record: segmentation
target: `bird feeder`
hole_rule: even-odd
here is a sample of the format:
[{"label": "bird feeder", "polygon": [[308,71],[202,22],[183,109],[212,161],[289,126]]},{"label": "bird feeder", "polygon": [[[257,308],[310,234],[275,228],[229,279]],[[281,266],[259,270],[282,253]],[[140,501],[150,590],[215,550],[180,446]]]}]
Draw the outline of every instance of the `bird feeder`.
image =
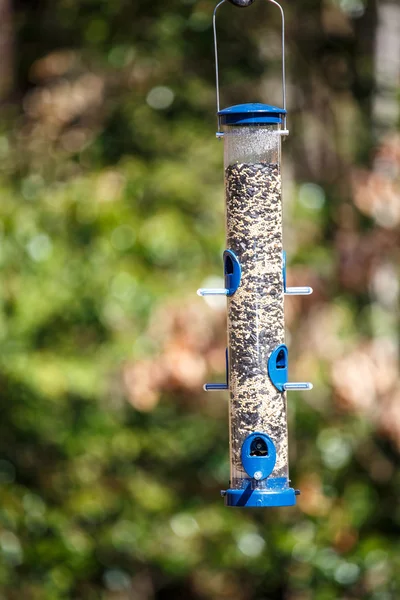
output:
[{"label": "bird feeder", "polygon": [[[283,137],[287,135],[286,118],[284,14],[281,6],[274,0],[267,0],[280,8],[282,20],[282,64],[283,108],[260,103],[242,104],[221,109],[220,103],[216,19],[217,9],[227,1],[223,0],[215,7],[213,18],[216,76],[218,127],[217,137],[224,140],[224,155],[226,214],[226,249],[223,254],[225,288],[197,290],[199,295],[225,295],[227,299],[228,346],[227,353],[227,377],[225,383],[204,385],[206,391],[230,390],[230,488],[222,492],[227,506],[258,507],[290,506],[295,504],[298,491],[290,487],[288,464],[288,443],[286,393],[291,390],[310,390],[313,386],[307,382],[294,383],[288,382],[288,349],[285,344],[284,295],[306,295],[313,292],[310,287],[294,288],[286,287],[286,267],[282,239],[282,202],[281,145]],[[232,4],[241,7],[250,6],[255,0],[228,0]]]}]

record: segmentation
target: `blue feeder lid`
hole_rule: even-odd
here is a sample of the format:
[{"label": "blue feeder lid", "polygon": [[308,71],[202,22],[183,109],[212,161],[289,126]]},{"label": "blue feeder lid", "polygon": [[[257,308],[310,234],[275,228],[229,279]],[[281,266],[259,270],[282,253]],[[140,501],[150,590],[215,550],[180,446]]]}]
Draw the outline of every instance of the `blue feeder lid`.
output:
[{"label": "blue feeder lid", "polygon": [[218,112],[220,119],[221,125],[247,125],[278,124],[282,123],[286,110],[275,106],[258,103],[246,103],[229,107]]}]

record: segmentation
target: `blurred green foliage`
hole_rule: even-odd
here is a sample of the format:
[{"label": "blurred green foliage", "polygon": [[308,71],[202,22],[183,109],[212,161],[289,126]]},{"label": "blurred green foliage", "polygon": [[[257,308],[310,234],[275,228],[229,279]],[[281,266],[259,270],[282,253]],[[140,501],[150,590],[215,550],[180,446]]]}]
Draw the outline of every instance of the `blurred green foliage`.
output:
[{"label": "blurred green foliage", "polygon": [[[399,146],[396,119],[382,124],[373,106],[379,90],[374,69],[379,16],[375,3],[310,0],[286,6],[291,138],[284,144],[286,237],[293,282],[314,287],[312,300],[288,301],[287,314],[291,340],[293,379],[311,379],[316,385],[309,397],[290,395],[291,474],[294,485],[302,490],[298,508],[263,511],[226,509],[218,493],[229,482],[227,399],[203,394],[200,383],[223,370],[225,335],[224,313],[206,307],[193,294],[207,276],[219,276],[224,238],[222,145],[215,140],[215,95],[211,21],[214,4],[211,0],[158,0],[2,1],[0,6],[13,24],[3,34],[5,67],[7,59],[14,78],[2,98],[0,144],[0,261],[2,272],[0,302],[0,368],[2,415],[0,426],[0,598],[31,600],[162,600],[166,599],[321,600],[344,599],[397,600],[400,592],[399,434],[397,341],[398,329],[396,283],[399,263]],[[279,14],[258,2],[249,11],[237,12],[230,4],[221,8],[219,22],[223,104],[260,100],[280,104]],[[387,168],[376,174],[379,157]]]}]

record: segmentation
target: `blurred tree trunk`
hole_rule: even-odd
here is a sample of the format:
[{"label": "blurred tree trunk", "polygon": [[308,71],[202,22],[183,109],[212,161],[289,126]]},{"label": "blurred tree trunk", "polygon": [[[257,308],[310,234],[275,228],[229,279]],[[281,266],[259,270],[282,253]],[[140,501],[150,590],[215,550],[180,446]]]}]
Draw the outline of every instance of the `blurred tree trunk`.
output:
[{"label": "blurred tree trunk", "polygon": [[[323,3],[318,0],[309,0],[306,12],[303,4],[297,2],[293,6],[288,28],[288,37],[291,45],[290,62],[294,88],[293,107],[298,113],[298,139],[291,142],[295,147],[296,163],[296,177],[301,180],[307,179],[333,184],[346,173],[348,167],[360,154],[367,155],[369,151],[365,146],[369,138],[363,128],[365,122],[371,123],[371,97],[375,85],[374,58],[377,23],[377,10],[374,3],[368,3],[363,13],[356,16],[344,11],[332,3]],[[359,142],[356,135],[362,127],[364,137]]]},{"label": "blurred tree trunk", "polygon": [[0,0],[0,103],[8,99],[13,87],[13,73],[14,51],[14,34],[12,14],[12,0]]},{"label": "blurred tree trunk", "polygon": [[394,130],[398,123],[400,114],[398,98],[398,92],[400,81],[400,7],[397,3],[390,1],[381,1],[378,5],[378,20],[375,41],[374,67],[376,84],[373,102],[373,116],[374,124],[381,135]]}]

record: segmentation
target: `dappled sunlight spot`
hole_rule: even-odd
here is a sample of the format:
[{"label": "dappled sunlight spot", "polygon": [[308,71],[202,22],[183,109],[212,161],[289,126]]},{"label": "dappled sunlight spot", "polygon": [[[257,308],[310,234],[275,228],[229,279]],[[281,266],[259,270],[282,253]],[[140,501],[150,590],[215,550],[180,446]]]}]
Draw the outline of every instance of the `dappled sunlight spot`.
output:
[{"label": "dappled sunlight spot", "polygon": [[59,79],[49,87],[41,87],[35,88],[25,96],[23,104],[25,112],[30,118],[38,120],[58,128],[78,117],[84,113],[99,106],[103,100],[104,86],[104,81],[100,76],[88,72],[81,75],[74,81],[70,81],[66,78]]},{"label": "dappled sunlight spot", "polygon": [[[366,588],[371,591],[378,589],[389,581],[393,576],[393,570],[390,561],[389,553],[381,549],[376,549],[368,552],[364,559],[364,563],[366,567]],[[388,596],[386,600],[391,600]]]},{"label": "dappled sunlight spot", "polygon": [[200,354],[196,354],[177,342],[166,347],[164,358],[164,362],[165,368],[168,373],[172,384],[176,384],[189,390],[195,388],[201,387],[203,380],[207,373],[207,369],[205,360]]},{"label": "dappled sunlight spot", "polygon": [[[366,572],[365,581],[367,589],[372,591],[378,589],[383,586],[387,584],[393,577],[393,570],[390,566],[388,561],[384,560],[386,561],[379,562],[370,567]],[[382,592],[375,596],[378,600],[392,600],[392,595],[389,593]]]},{"label": "dappled sunlight spot", "polygon": [[5,563],[8,563],[15,566],[21,565],[23,562],[23,553],[21,544],[19,538],[15,534],[10,531],[4,531],[0,533],[0,554]]},{"label": "dappled sunlight spot", "polygon": [[[154,477],[154,473],[150,472],[149,469],[142,471],[135,465],[132,471],[133,475],[129,480],[128,484],[130,493],[130,497],[137,506],[145,509],[145,513],[152,513],[169,514],[172,509],[172,507],[176,505],[177,499],[175,495],[175,490],[167,483],[162,483],[159,479]],[[163,522],[163,530],[168,529],[167,522]],[[139,525],[138,530],[138,537],[142,530]],[[138,526],[137,520],[135,525]]]},{"label": "dappled sunlight spot", "polygon": [[374,423],[377,428],[383,432],[400,447],[400,412],[398,408],[400,397],[398,390],[400,382],[398,371],[398,353],[397,342],[393,339],[387,338],[377,338],[372,342],[362,344],[347,355],[334,362],[332,368],[332,382],[340,404],[348,409],[362,413]]},{"label": "dappled sunlight spot", "polygon": [[58,592],[64,592],[70,588],[73,577],[72,571],[68,568],[64,566],[56,566],[50,570],[47,574],[47,586],[49,583],[56,588]]},{"label": "dappled sunlight spot", "polygon": [[123,174],[114,170],[109,170],[100,174],[97,181],[95,197],[98,202],[114,202],[120,199],[125,186],[126,180]]},{"label": "dappled sunlight spot", "polygon": [[124,551],[131,551],[136,548],[138,539],[138,537],[135,523],[131,521],[121,520],[113,527],[111,535],[112,543],[114,547],[118,550]]},{"label": "dappled sunlight spot", "polygon": [[37,174],[33,174],[22,180],[21,187],[21,192],[24,198],[28,200],[35,200],[38,196],[40,191],[42,191],[44,187],[44,182],[43,177]]},{"label": "dappled sunlight spot", "polygon": [[344,437],[339,430],[333,429],[324,429],[319,433],[317,440],[317,445],[320,451],[321,451],[322,459],[326,466],[331,469],[340,469],[348,463],[352,454],[352,449],[349,440]]},{"label": "dappled sunlight spot", "polygon": [[341,561],[334,571],[334,577],[336,581],[342,585],[350,585],[356,582],[360,574],[360,568],[357,564],[349,562]]},{"label": "dappled sunlight spot", "polygon": [[168,87],[164,86],[157,86],[152,88],[148,94],[146,100],[148,105],[152,108],[158,110],[163,110],[171,106],[173,102],[174,98],[174,94],[172,90]]},{"label": "dappled sunlight spot", "polygon": [[39,118],[42,111],[51,106],[52,97],[50,89],[43,88],[41,89],[36,89],[32,91],[26,95],[23,101],[23,107],[26,113],[30,118],[35,119]]},{"label": "dappled sunlight spot", "polygon": [[221,345],[220,338],[225,328],[224,315],[210,310],[196,301],[183,304],[175,302],[162,306],[153,314],[146,337],[154,346],[159,348],[159,354],[151,359],[144,359],[127,363],[123,369],[123,381],[130,402],[139,410],[152,410],[158,403],[162,393],[169,392],[191,392],[189,401],[198,405],[199,397],[203,394],[202,385],[213,370],[225,371],[225,345]]},{"label": "dappled sunlight spot", "polygon": [[369,568],[379,565],[386,564],[388,560],[389,556],[388,552],[380,548],[374,550],[370,550],[365,557],[365,565]]},{"label": "dappled sunlight spot", "polygon": [[332,502],[323,492],[322,480],[318,474],[312,473],[313,474],[303,476],[298,483],[298,487],[302,491],[297,501],[301,510],[307,514],[314,516],[325,516],[328,512],[331,506]]},{"label": "dappled sunlight spot", "polygon": [[375,405],[376,396],[375,381],[372,370],[373,364],[369,355],[361,350],[357,350],[334,362],[332,368],[332,379],[335,390],[349,407],[360,410],[372,410]]},{"label": "dappled sunlight spot", "polygon": [[137,288],[137,282],[136,278],[127,272],[121,272],[116,274],[112,280],[110,287],[111,294],[116,298],[123,301],[128,301],[132,300],[136,292]]},{"label": "dappled sunlight spot", "polygon": [[353,169],[352,176],[352,186],[354,203],[363,213],[374,218],[379,226],[389,229],[395,228],[400,223],[400,182],[399,178],[400,168],[400,138],[399,134],[393,134],[383,140],[377,150],[374,170],[370,171],[358,169]]},{"label": "dappled sunlight spot", "polygon": [[79,152],[83,150],[91,140],[92,131],[88,129],[80,128],[75,127],[67,131],[62,135],[60,139],[60,143],[62,147],[66,152],[73,153]]},{"label": "dappled sunlight spot", "polygon": [[164,210],[158,212],[148,219],[144,221],[139,231],[139,240],[155,265],[162,266],[172,264],[175,268],[182,254],[187,253],[187,246],[194,243],[182,214],[176,211],[170,210]]},{"label": "dappled sunlight spot", "polygon": [[241,533],[237,538],[237,546],[241,553],[250,558],[254,558],[260,555],[264,549],[265,545],[265,540],[257,533],[253,532]]},{"label": "dappled sunlight spot", "polygon": [[111,234],[111,243],[113,247],[117,250],[122,251],[128,250],[134,244],[136,235],[134,228],[128,225],[120,225],[113,230]]},{"label": "dappled sunlight spot", "polygon": [[340,0],[340,6],[341,10],[350,16],[348,17],[354,18],[358,18],[362,17],[365,11],[365,8],[363,0]]},{"label": "dappled sunlight spot", "polygon": [[377,339],[397,339],[398,317],[398,311],[391,308],[389,309],[378,302],[370,302],[369,309],[367,315],[369,318],[370,326],[372,335]]},{"label": "dappled sunlight spot", "polygon": [[40,81],[55,77],[59,77],[63,75],[72,68],[78,64],[79,60],[78,54],[76,52],[69,50],[59,50],[48,54],[42,58],[35,61],[31,66],[29,74],[32,81]]},{"label": "dappled sunlight spot", "polygon": [[212,536],[220,534],[224,531],[226,527],[226,522],[223,513],[220,511],[215,510],[215,508],[210,505],[204,505],[206,506],[197,513],[197,520],[201,531],[203,535],[208,536]]},{"label": "dappled sunlight spot", "polygon": [[26,248],[29,255],[33,260],[37,262],[41,262],[45,261],[50,257],[52,253],[53,247],[52,243],[49,237],[45,234],[39,234],[32,238],[28,243]]},{"label": "dappled sunlight spot", "polygon": [[378,393],[383,394],[390,391],[392,388],[396,387],[399,374],[399,352],[397,338],[381,337],[374,339],[368,347],[374,366],[376,386]]},{"label": "dappled sunlight spot", "polygon": [[292,554],[293,558],[300,562],[309,563],[316,556],[317,550],[317,545],[310,543],[299,542],[293,547]]},{"label": "dappled sunlight spot", "polygon": [[160,394],[160,389],[164,379],[164,373],[162,368],[157,362],[142,360],[136,362],[132,365],[126,365],[123,369],[123,380],[129,401],[135,409],[144,412],[148,412],[153,410],[159,402]]},{"label": "dappled sunlight spot", "polygon": [[46,510],[46,506],[44,502],[41,497],[36,494],[26,493],[23,497],[23,506],[25,511],[30,517],[39,518],[44,517]]},{"label": "dappled sunlight spot", "polygon": [[128,321],[128,317],[127,313],[125,309],[118,300],[114,301],[109,301],[105,302],[102,312],[102,321],[107,325],[114,329],[122,331],[127,327]]},{"label": "dappled sunlight spot", "polygon": [[214,339],[216,333],[222,332],[222,324],[225,325],[220,315],[211,312],[196,300],[194,301],[186,301],[183,305],[173,302],[161,306],[153,313],[150,324],[148,333],[159,345],[170,339],[178,339],[183,345],[195,350],[205,350],[213,345]]},{"label": "dappled sunlight spot", "polygon": [[111,65],[117,68],[120,68],[128,66],[134,60],[136,52],[134,47],[126,44],[122,44],[113,47],[108,54],[108,60]]},{"label": "dappled sunlight spot", "polygon": [[73,472],[74,476],[77,480],[83,484],[89,485],[94,483],[99,480],[101,470],[99,465],[95,463],[97,459],[98,461],[98,457],[92,455],[88,448],[87,450],[87,454],[75,461],[75,463],[73,466]]},{"label": "dappled sunlight spot", "polygon": [[396,310],[399,297],[399,283],[397,270],[393,264],[386,261],[381,262],[383,263],[378,264],[372,274],[370,286],[371,287],[371,291],[380,303],[384,306],[390,309]]},{"label": "dappled sunlight spot", "polygon": [[113,592],[119,592],[125,590],[129,590],[131,587],[131,579],[128,573],[119,569],[110,569],[105,572],[103,577],[106,587]]},{"label": "dappled sunlight spot", "polygon": [[315,565],[319,568],[326,574],[331,575],[338,565],[340,561],[340,559],[337,553],[334,549],[330,548],[323,548],[318,551],[315,557],[314,561]]},{"label": "dappled sunlight spot", "polygon": [[325,303],[315,307],[310,313],[306,323],[308,342],[313,351],[320,357],[330,361],[336,358],[342,357],[345,351],[351,349],[356,332],[352,311],[350,306],[336,302],[331,303]]},{"label": "dappled sunlight spot", "polygon": [[[105,518],[117,508],[119,500],[114,490],[110,487],[105,487],[96,481],[95,486],[93,481],[81,481],[85,485],[72,493],[68,499],[68,503],[69,509],[75,514],[77,518],[83,518],[89,521],[95,522]],[[83,534],[79,533],[77,537],[81,543]],[[72,537],[72,543],[76,545],[76,538]]]},{"label": "dappled sunlight spot", "polygon": [[305,183],[299,186],[299,202],[306,208],[310,210],[317,211],[322,209],[325,203],[325,193],[324,189],[320,186],[314,183]]},{"label": "dappled sunlight spot", "polygon": [[87,534],[82,531],[78,529],[72,529],[65,532],[64,538],[66,545],[72,552],[83,555],[87,554],[91,550],[92,546],[92,540]]},{"label": "dappled sunlight spot", "polygon": [[171,528],[175,535],[182,538],[190,538],[194,536],[199,530],[198,524],[196,520],[193,516],[187,514],[181,513],[175,515],[171,518],[170,523]]},{"label": "dappled sunlight spot", "polygon": [[297,523],[292,527],[291,532],[292,535],[297,542],[304,544],[310,543],[314,540],[316,533],[316,527],[314,523],[310,520],[304,520]]},{"label": "dappled sunlight spot", "polygon": [[[249,584],[245,583],[240,575],[240,570],[237,575],[232,569],[219,569],[212,563],[208,565],[205,564],[199,568],[194,569],[191,575],[194,587],[194,591],[197,592],[199,598],[204,598],[204,600],[249,600],[251,593]],[[224,556],[228,554],[227,548],[225,549]]]}]

